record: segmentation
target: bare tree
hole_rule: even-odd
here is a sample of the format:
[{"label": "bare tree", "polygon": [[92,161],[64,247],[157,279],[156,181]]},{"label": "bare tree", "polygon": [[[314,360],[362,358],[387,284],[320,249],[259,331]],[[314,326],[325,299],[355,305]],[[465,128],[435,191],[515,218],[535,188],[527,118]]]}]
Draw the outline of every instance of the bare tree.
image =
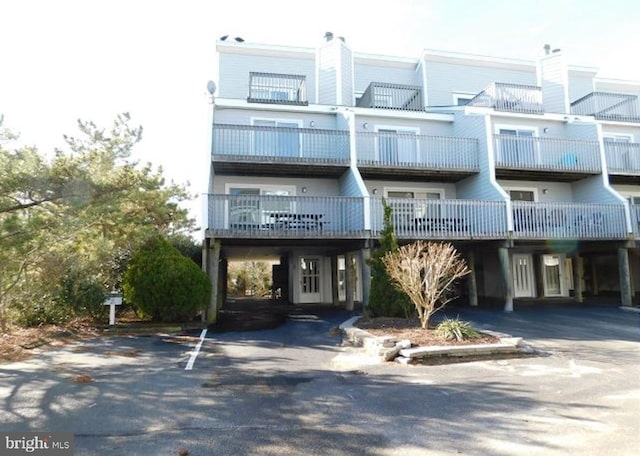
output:
[{"label": "bare tree", "polygon": [[465,262],[459,255],[456,249],[449,243],[439,243],[419,241],[404,246],[387,254],[382,258],[388,273],[396,287],[406,293],[415,305],[423,329],[427,329],[430,317],[454,298],[453,286],[457,280],[470,272]]}]

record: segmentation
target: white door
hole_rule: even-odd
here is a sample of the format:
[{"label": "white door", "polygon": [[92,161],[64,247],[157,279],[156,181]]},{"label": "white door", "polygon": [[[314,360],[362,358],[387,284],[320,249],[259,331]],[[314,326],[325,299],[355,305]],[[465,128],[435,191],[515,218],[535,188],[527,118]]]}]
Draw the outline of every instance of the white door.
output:
[{"label": "white door", "polygon": [[531,254],[513,254],[512,257],[513,282],[515,298],[526,297],[535,297],[535,285],[533,271],[533,262]]},{"label": "white door", "polygon": [[299,267],[300,269],[300,303],[314,303],[321,302],[321,261],[319,257],[300,257]]},{"label": "white door", "polygon": [[558,296],[568,296],[568,292],[566,280],[566,263],[564,254],[553,254],[551,255],[543,255],[542,260],[544,294],[549,297]]}]

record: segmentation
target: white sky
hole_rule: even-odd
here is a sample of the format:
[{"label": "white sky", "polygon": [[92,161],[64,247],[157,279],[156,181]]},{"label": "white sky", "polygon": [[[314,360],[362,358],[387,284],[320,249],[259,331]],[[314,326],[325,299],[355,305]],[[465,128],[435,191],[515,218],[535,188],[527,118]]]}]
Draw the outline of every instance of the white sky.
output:
[{"label": "white sky", "polygon": [[[63,145],[62,134],[77,134],[76,119],[83,118],[107,126],[118,112],[130,112],[134,123],[144,126],[143,140],[133,154],[135,158],[163,166],[167,179],[190,184],[192,193],[206,192],[209,153],[208,98],[205,83],[215,75],[215,42],[221,35],[240,36],[249,42],[315,47],[327,30],[345,38],[354,51],[417,57],[423,48],[533,60],[541,54],[544,43],[563,49],[570,64],[600,67],[600,77],[640,80],[640,0],[320,0],[315,2],[300,0],[171,0],[0,0],[0,113],[5,115],[5,126],[20,134],[22,142],[47,152]],[[197,199],[189,207],[194,217],[201,220],[201,203]]]}]

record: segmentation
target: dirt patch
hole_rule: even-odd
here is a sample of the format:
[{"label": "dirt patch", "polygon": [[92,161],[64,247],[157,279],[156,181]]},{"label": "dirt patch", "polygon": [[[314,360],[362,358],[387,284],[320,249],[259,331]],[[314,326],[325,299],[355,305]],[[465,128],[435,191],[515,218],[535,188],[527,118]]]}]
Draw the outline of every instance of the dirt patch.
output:
[{"label": "dirt patch", "polygon": [[392,336],[399,340],[405,339],[410,340],[413,346],[437,346],[483,344],[499,343],[499,338],[483,333],[481,337],[469,339],[461,341],[453,340],[448,340],[436,333],[434,326],[424,330],[420,327],[419,320],[415,319],[393,318],[382,317],[378,318],[361,318],[354,325],[376,336]]},{"label": "dirt patch", "polygon": [[73,341],[89,337],[94,337],[99,335],[99,333],[92,324],[86,321],[78,320],[63,326],[55,325],[47,325],[31,328],[13,328],[7,333],[0,335],[0,363],[20,361],[30,357],[34,349],[47,346],[61,346]]},{"label": "dirt patch", "polygon": [[90,383],[94,382],[94,380],[91,376],[87,375],[78,375],[71,377],[71,381],[75,383],[81,384]]}]

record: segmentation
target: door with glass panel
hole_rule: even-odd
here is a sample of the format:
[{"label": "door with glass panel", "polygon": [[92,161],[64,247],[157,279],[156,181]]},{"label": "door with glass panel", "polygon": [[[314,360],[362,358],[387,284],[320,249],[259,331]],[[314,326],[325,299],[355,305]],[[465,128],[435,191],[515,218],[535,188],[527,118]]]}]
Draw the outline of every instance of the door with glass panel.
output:
[{"label": "door with glass panel", "polygon": [[533,270],[533,262],[532,255],[528,254],[512,254],[512,268],[513,278],[514,296],[515,298],[528,297],[535,297],[535,286]]},{"label": "door with glass panel", "polygon": [[255,155],[264,156],[289,157],[298,157],[301,155],[299,126],[298,122],[293,122],[270,120],[254,120],[253,125],[258,127],[254,133],[254,144],[253,149]]},{"label": "door with glass panel", "polygon": [[417,142],[416,131],[412,130],[394,129],[378,129],[378,143],[379,159],[382,164],[397,165],[411,163],[416,163],[418,159],[417,154]]},{"label": "door with glass panel", "polygon": [[607,151],[607,164],[610,170],[623,171],[640,170],[640,157],[634,157],[633,150],[631,147],[632,137],[625,135],[607,135],[603,137],[605,144],[605,151]]},{"label": "door with glass panel", "polygon": [[423,224],[426,221],[439,221],[442,216],[441,204],[436,201],[441,199],[441,194],[438,192],[416,191],[411,190],[407,191],[402,190],[400,191],[387,191],[386,194],[389,199],[388,203],[392,210],[392,220],[396,229],[412,229]]},{"label": "door with glass panel", "polygon": [[320,257],[299,257],[300,281],[300,303],[314,303],[321,302],[321,261]]},{"label": "door with glass panel", "polygon": [[564,254],[555,254],[551,255],[542,255],[542,271],[544,291],[545,296],[553,297],[554,296],[567,296],[568,292],[566,284],[566,268],[567,266]]},{"label": "door with glass panel", "polygon": [[534,141],[535,131],[519,129],[510,129],[506,128],[499,130],[500,138],[500,145],[498,149],[498,161],[506,165],[518,167],[525,167],[537,164],[536,149]]}]

